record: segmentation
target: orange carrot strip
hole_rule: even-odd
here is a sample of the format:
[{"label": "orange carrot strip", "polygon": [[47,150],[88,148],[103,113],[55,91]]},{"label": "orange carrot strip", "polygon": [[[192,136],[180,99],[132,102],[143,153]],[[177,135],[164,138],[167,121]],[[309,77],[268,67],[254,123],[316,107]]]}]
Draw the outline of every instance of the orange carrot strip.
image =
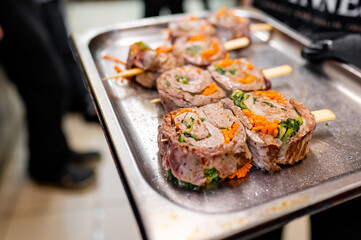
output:
[{"label": "orange carrot strip", "polygon": [[213,41],[212,48],[213,49],[210,49],[204,50],[201,56],[201,58],[210,58],[219,52],[220,48],[218,44],[214,42]]},{"label": "orange carrot strip", "polygon": [[273,99],[280,103],[284,105],[285,104],[285,100],[281,94],[277,92],[272,90],[264,91],[259,91],[255,90],[256,95],[262,95],[268,98]]},{"label": "orange carrot strip", "polygon": [[198,34],[194,35],[188,39],[189,42],[200,41],[205,41],[205,37],[204,34]]},{"label": "orange carrot strip", "polygon": [[242,168],[238,169],[235,173],[228,177],[228,178],[232,179],[237,176],[237,178],[241,178],[245,177],[251,168],[253,166],[249,163],[246,163]]},{"label": "orange carrot strip", "polygon": [[208,88],[205,88],[202,94],[206,96],[207,96],[219,91],[219,90],[216,84],[215,83],[211,83],[211,84],[206,87]]},{"label": "orange carrot strip", "polygon": [[226,14],[227,10],[228,9],[224,6],[217,12],[216,17],[219,18],[225,14]]},{"label": "orange carrot strip", "polygon": [[122,68],[121,70],[119,66],[115,65],[114,68],[115,70],[119,73],[123,72]]},{"label": "orange carrot strip", "polygon": [[175,47],[175,45],[170,46],[172,47],[166,48],[166,46],[164,45],[162,46],[161,46],[155,49],[156,54],[165,53],[172,51]]},{"label": "orange carrot strip", "polygon": [[116,57],[114,56],[109,55],[105,55],[101,58],[106,59],[113,60],[114,61],[121,64],[125,65],[127,64],[123,61],[122,61]]},{"label": "orange carrot strip", "polygon": [[172,120],[175,120],[173,119],[180,115],[186,112],[193,112],[193,110],[191,109],[186,108],[182,108],[182,109],[178,111],[175,115],[172,115]]},{"label": "orange carrot strip", "polygon": [[233,123],[231,127],[228,127],[227,129],[223,129],[219,130],[221,131],[223,135],[225,140],[224,139],[224,144],[228,144],[233,138],[235,133],[238,129],[239,125],[237,123]]}]

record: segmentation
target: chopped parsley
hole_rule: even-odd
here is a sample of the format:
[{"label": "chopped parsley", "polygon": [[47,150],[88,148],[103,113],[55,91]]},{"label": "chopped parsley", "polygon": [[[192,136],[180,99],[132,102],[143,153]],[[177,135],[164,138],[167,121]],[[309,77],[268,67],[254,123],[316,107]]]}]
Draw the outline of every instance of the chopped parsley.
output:
[{"label": "chopped parsley", "polygon": [[288,110],[285,108],[281,108],[281,110],[286,111]]},{"label": "chopped parsley", "polygon": [[206,183],[208,184],[212,182],[217,182],[220,178],[218,174],[218,171],[214,168],[210,169],[204,169],[204,177],[206,177],[207,178]]},{"label": "chopped parsley", "polygon": [[182,136],[179,134],[178,137],[178,141],[181,143],[185,142]]},{"label": "chopped parsley", "polygon": [[297,116],[301,116],[301,115],[296,108],[296,107],[291,108],[295,111],[297,111],[295,112],[299,115]]},{"label": "chopped parsley", "polygon": [[201,49],[202,48],[198,45],[193,45],[193,46],[186,48],[186,52],[187,52],[192,56],[194,57],[198,55]]},{"label": "chopped parsley", "polygon": [[176,79],[177,81],[183,83],[184,84],[188,84],[189,82],[189,78],[184,76],[178,76],[177,74]]},{"label": "chopped parsley", "polygon": [[249,109],[247,110],[252,111],[245,105],[244,101],[248,99],[250,96],[248,93],[246,96],[246,93],[240,90],[237,90],[231,93],[233,94],[230,95],[230,99],[233,100],[234,104],[235,105],[239,107],[243,110],[244,109]]},{"label": "chopped parsley", "polygon": [[225,75],[226,71],[226,70],[219,65],[216,65],[215,68],[218,73],[222,75]]},{"label": "chopped parsley", "polygon": [[327,126],[329,126],[329,123],[327,122],[324,124]]},{"label": "chopped parsley", "polygon": [[228,71],[233,75],[235,75],[236,71],[236,69],[232,69]]},{"label": "chopped parsley", "polygon": [[212,135],[209,133],[207,136],[207,138],[211,137]]},{"label": "chopped parsley", "polygon": [[254,97],[253,98],[253,102],[254,104],[259,101],[258,100],[258,99]]},{"label": "chopped parsley", "polygon": [[188,190],[199,191],[201,190],[201,187],[199,186],[194,185],[190,183],[182,181],[178,179],[172,174],[171,170],[168,170],[168,180],[171,181],[172,184],[179,187],[184,188]]},{"label": "chopped parsley", "polygon": [[145,42],[139,41],[141,42],[136,42],[137,46],[143,51],[150,49],[151,49],[149,46],[144,43]]},{"label": "chopped parsley", "polygon": [[281,121],[278,127],[278,132],[279,130],[277,137],[278,138],[284,143],[282,144],[286,143],[287,139],[294,136],[298,131],[303,122],[303,119],[299,116],[294,119],[289,118],[285,121]]},{"label": "chopped parsley", "polygon": [[193,138],[194,140],[199,141],[200,139],[195,135],[188,132],[184,132],[184,136]]},{"label": "chopped parsley", "polygon": [[171,85],[169,81],[167,79],[166,84],[166,86],[169,87]]},{"label": "chopped parsley", "polygon": [[201,120],[203,123],[206,119],[207,118],[201,118]]},{"label": "chopped parsley", "polygon": [[276,108],[276,106],[269,102],[263,101],[261,102],[264,103],[269,106],[273,108]]}]

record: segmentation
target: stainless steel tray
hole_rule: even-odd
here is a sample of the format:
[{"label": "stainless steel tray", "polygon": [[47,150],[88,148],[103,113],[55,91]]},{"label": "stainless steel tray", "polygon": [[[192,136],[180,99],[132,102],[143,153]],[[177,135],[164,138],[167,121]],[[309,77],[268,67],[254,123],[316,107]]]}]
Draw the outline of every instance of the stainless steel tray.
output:
[{"label": "stainless steel tray", "polygon": [[248,48],[237,52],[233,52],[233,56],[247,56],[258,66],[264,68],[285,64],[291,65],[294,70],[291,75],[272,79],[273,89],[306,104],[312,110],[329,108],[337,115],[337,119],[331,122],[329,126],[319,123],[311,141],[310,151],[306,159],[292,167],[285,167],[280,173],[268,174],[254,168],[245,180],[222,183],[218,189],[199,192],[191,192],[173,187],[167,180],[158,154],[157,141],[157,128],[165,112],[160,104],[153,104],[148,101],[157,97],[157,92],[126,82],[117,85],[114,81],[102,82],[100,78],[115,74],[112,63],[101,58],[104,54],[111,54],[126,60],[129,44],[140,40],[149,43],[152,47],[162,45],[165,36],[160,30],[166,27],[168,22],[182,17],[182,15],[146,19],[77,33],[73,35],[76,50],[88,80],[90,90],[94,98],[113,157],[144,238],[155,239],[213,239],[224,238],[236,235],[246,237],[263,232],[300,216],[319,211],[359,195],[361,188],[361,96],[361,72],[350,66],[329,61],[321,65],[310,65],[300,57],[300,51],[309,41],[273,19],[253,9],[239,9],[237,14],[251,18],[255,22],[268,22],[276,28],[270,33],[260,32],[253,34],[253,44]]}]

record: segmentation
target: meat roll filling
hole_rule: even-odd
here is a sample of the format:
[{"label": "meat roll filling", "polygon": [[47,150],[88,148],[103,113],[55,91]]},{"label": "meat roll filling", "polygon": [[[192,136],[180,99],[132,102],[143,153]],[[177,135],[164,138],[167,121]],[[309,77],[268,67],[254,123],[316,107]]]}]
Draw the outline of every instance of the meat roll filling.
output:
[{"label": "meat roll filling", "polygon": [[161,101],[167,112],[183,107],[193,107],[202,106],[207,104],[216,102],[225,97],[225,94],[223,90],[219,88],[213,80],[209,72],[193,66],[184,66],[184,67],[173,69],[162,74],[157,80],[157,87]]},{"label": "meat roll filling", "polygon": [[202,186],[215,180],[223,179],[234,176],[237,172],[250,162],[251,156],[246,143],[246,134],[243,126],[230,110],[224,108],[220,102],[215,104],[211,104],[198,108],[182,108],[165,115],[161,124],[158,129],[158,144],[162,157],[162,163],[165,170],[171,170],[172,175],[179,180],[198,186]]},{"label": "meat roll filling", "polygon": [[237,90],[232,93],[229,98],[221,101],[228,106],[239,119],[246,129],[248,145],[252,153],[254,164],[260,168],[272,172],[282,170],[278,164],[293,164],[303,159],[309,150],[308,145],[316,125],[315,118],[308,108],[293,99],[288,100],[280,94],[274,91],[258,91],[247,93]]},{"label": "meat roll filling", "polygon": [[190,37],[186,37],[180,38],[175,41],[176,49],[183,53],[183,57],[187,63],[198,66],[206,66],[210,64],[214,61],[219,60],[224,58],[226,54],[226,51],[220,38],[216,37],[209,37],[201,34],[197,34]]},{"label": "meat roll filling", "polygon": [[155,82],[160,73],[173,69],[180,66],[184,66],[184,59],[181,53],[172,46],[168,47],[166,46],[162,46],[154,50],[150,49],[144,42],[138,42],[131,45],[129,51],[126,67],[127,69],[136,68],[140,68],[148,72],[135,76],[135,80],[143,86],[149,88],[155,87]]},{"label": "meat roll filling", "polygon": [[209,22],[215,26],[216,28],[217,35],[224,41],[230,40],[235,38],[246,37],[250,38],[250,24],[249,19],[240,17],[235,15],[234,10],[227,10],[224,6],[216,13],[212,14],[209,18]]},{"label": "meat roll filling", "polygon": [[266,79],[263,73],[262,69],[254,67],[251,61],[245,58],[237,59],[229,59],[227,54],[225,59],[212,63],[208,68],[214,79],[221,87],[229,91],[241,90],[244,91],[261,90],[265,90],[268,88]]}]

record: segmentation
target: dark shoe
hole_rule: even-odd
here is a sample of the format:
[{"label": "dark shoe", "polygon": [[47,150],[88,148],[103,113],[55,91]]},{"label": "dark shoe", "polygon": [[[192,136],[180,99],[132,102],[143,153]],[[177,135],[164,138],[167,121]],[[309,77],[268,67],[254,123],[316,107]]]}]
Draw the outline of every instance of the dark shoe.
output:
[{"label": "dark shoe", "polygon": [[81,166],[72,163],[68,163],[59,174],[50,175],[48,171],[44,176],[36,176],[32,175],[32,177],[37,183],[45,185],[52,185],[67,188],[83,188],[88,186],[95,181],[95,174],[93,170],[89,168]]},{"label": "dark shoe", "polygon": [[91,152],[79,153],[72,151],[70,154],[70,161],[74,163],[87,163],[92,162],[99,161],[101,156],[100,153],[96,152]]}]

